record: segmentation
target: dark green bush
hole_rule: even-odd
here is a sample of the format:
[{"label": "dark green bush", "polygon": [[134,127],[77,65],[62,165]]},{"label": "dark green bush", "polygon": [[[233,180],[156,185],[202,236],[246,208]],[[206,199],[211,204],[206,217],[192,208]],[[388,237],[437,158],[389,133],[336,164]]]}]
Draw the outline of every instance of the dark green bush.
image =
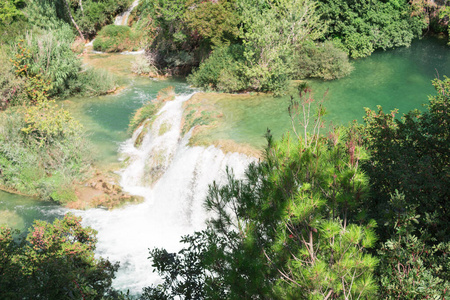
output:
[{"label": "dark green bush", "polygon": [[243,46],[239,45],[232,45],[227,47],[216,48],[212,53],[209,58],[204,61],[197,70],[192,73],[188,78],[188,82],[193,85],[202,88],[227,92],[241,91],[248,88],[247,80],[243,72],[244,61],[241,57],[244,50]]},{"label": "dark green bush", "polygon": [[370,0],[352,1],[328,0],[319,0],[318,7],[322,20],[328,24],[325,37],[340,40],[343,49],[353,58],[358,58],[367,56],[377,49],[385,49],[403,46],[409,46],[414,38],[420,36],[426,25],[424,15],[418,15],[413,13],[410,2],[405,0],[391,1]]}]

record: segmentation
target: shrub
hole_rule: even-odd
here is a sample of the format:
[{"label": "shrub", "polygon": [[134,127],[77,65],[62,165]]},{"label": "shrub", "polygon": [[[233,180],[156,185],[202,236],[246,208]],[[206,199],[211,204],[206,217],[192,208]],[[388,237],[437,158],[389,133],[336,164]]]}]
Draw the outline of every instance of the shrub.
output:
[{"label": "shrub", "polygon": [[139,46],[139,39],[137,34],[131,30],[128,26],[116,25],[108,25],[103,28],[98,34],[93,44],[94,50],[106,52],[119,52],[127,50],[137,50]]},{"label": "shrub", "polygon": [[243,73],[244,61],[241,59],[243,51],[243,46],[239,45],[233,45],[226,47],[216,48],[212,53],[209,58],[204,61],[197,70],[192,73],[188,78],[188,82],[192,85],[206,89],[218,90],[228,92],[240,91],[248,88],[247,80]]},{"label": "shrub", "polygon": [[[32,94],[37,93],[43,90],[48,97],[65,96],[73,93],[68,83],[77,79],[81,66],[81,60],[72,52],[71,47],[74,37],[70,27],[67,24],[56,30],[51,30],[39,32],[33,31],[26,35],[24,39],[14,46],[13,60],[17,75],[21,76],[27,80],[31,85],[30,89],[33,93],[29,94],[30,101],[35,101],[41,96]],[[44,85],[48,86],[47,90]]]},{"label": "shrub", "polygon": [[69,202],[76,201],[77,197],[73,189],[61,187],[57,189],[50,194],[51,199],[56,202],[61,204],[65,204]]},{"label": "shrub", "polygon": [[78,79],[76,83],[80,86],[78,91],[81,95],[88,96],[103,95],[111,92],[115,90],[118,84],[117,79],[114,75],[107,71],[103,69],[99,69],[89,68],[84,71],[79,73]]},{"label": "shrub", "polygon": [[83,179],[89,169],[91,161],[90,146],[80,125],[65,111],[50,103],[42,103],[35,107],[14,109],[9,109],[0,115],[0,185],[11,190],[31,195],[38,195],[44,199],[50,199],[53,192],[61,190],[69,189],[75,181]]},{"label": "shrub", "polygon": [[7,106],[12,105],[17,105],[21,104],[25,102],[27,97],[25,91],[25,81],[14,74],[13,67],[5,51],[3,51],[3,48],[0,48],[0,65],[2,66],[0,69],[0,110],[4,110]]},{"label": "shrub", "polygon": [[0,298],[7,299],[102,299],[105,294],[112,293],[111,284],[118,267],[118,263],[114,264],[102,258],[95,258],[94,254],[97,240],[96,231],[89,227],[83,228],[81,224],[81,218],[68,213],[62,220],[55,220],[53,224],[42,221],[35,221],[26,238],[17,237],[11,228],[0,227],[0,286]]},{"label": "shrub", "polygon": [[297,60],[296,58],[297,68],[295,71],[295,76],[299,79],[310,77],[316,77],[328,80],[336,79],[344,77],[350,74],[353,68],[349,61],[346,53],[340,49],[336,48],[332,42],[328,42],[316,44],[311,42],[312,43],[306,43],[302,46],[297,54]]},{"label": "shrub", "polygon": [[154,76],[158,74],[158,71],[154,64],[153,57],[150,55],[138,55],[135,60],[132,64],[132,72],[139,75],[147,74],[151,76]]},{"label": "shrub", "polygon": [[71,44],[71,49],[74,53],[79,54],[83,53],[83,52],[85,48],[85,41],[80,38],[81,37],[76,37],[75,41]]}]

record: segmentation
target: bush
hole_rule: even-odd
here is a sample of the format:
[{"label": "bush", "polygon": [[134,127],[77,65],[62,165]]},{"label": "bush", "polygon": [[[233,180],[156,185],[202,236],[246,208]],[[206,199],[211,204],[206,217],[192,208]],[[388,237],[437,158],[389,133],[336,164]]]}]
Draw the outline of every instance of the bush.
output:
[{"label": "bush", "polygon": [[78,91],[81,95],[88,96],[103,95],[111,92],[115,90],[118,84],[117,79],[114,75],[107,71],[103,69],[99,69],[89,68],[84,71],[79,73],[78,79],[76,83],[79,87]]},{"label": "bush", "polygon": [[32,195],[37,195],[48,200],[54,192],[69,189],[75,181],[83,179],[89,169],[91,161],[90,146],[80,125],[65,111],[50,103],[41,103],[34,107],[14,109],[9,109],[0,115],[0,185],[10,190]]},{"label": "bush", "polygon": [[50,195],[51,199],[56,202],[61,204],[65,204],[69,202],[76,201],[77,199],[77,197],[73,189],[67,188],[63,188],[63,187],[53,191]]},{"label": "bush", "polygon": [[311,42],[312,43],[305,43],[297,54],[297,68],[294,75],[297,79],[301,79],[309,77],[316,77],[328,80],[336,79],[344,77],[350,74],[354,67],[349,62],[347,54],[343,51],[335,47],[332,42],[328,42],[316,44]]},{"label": "bush", "polygon": [[103,28],[98,34],[93,44],[94,50],[106,52],[119,52],[127,50],[137,50],[139,46],[139,39],[137,34],[131,30],[128,26],[116,25],[108,25]]},{"label": "bush", "polygon": [[68,213],[62,220],[55,220],[53,224],[42,221],[36,221],[25,238],[18,238],[10,228],[0,227],[0,287],[0,298],[5,299],[104,299],[104,295],[112,292],[111,284],[115,273],[119,267],[118,263],[114,264],[102,258],[95,258],[94,254],[97,240],[96,231],[89,227],[85,228],[81,227],[81,218]]},{"label": "bush", "polygon": [[247,80],[243,73],[243,69],[244,63],[242,59],[243,46],[239,45],[233,45],[226,47],[216,48],[212,53],[209,58],[202,63],[199,68],[195,71],[187,78],[189,83],[197,87],[200,87],[205,89],[218,90],[228,92],[232,92],[244,90],[248,88]]},{"label": "bush", "polygon": [[158,74],[158,71],[154,64],[153,57],[150,55],[138,55],[135,60],[132,64],[132,72],[139,75],[147,74],[151,76],[154,76]]},{"label": "bush", "polygon": [[21,78],[16,77],[13,70],[13,67],[5,51],[1,47],[0,52],[0,65],[2,66],[0,69],[0,110],[4,110],[7,106],[12,105],[18,105],[23,103],[27,101],[26,99],[27,97],[25,91],[25,81]]},{"label": "bush", "polygon": [[[81,66],[81,60],[72,52],[71,47],[74,37],[70,27],[66,24],[57,30],[40,31],[33,31],[26,35],[24,39],[14,46],[13,60],[17,75],[21,76],[31,83],[34,79],[38,80],[49,81],[49,89],[46,96],[50,97],[63,96],[73,94],[68,83],[77,79]],[[31,90],[42,90],[42,87],[31,86]],[[34,95],[29,95],[32,99]],[[36,81],[35,84],[41,84]]]}]

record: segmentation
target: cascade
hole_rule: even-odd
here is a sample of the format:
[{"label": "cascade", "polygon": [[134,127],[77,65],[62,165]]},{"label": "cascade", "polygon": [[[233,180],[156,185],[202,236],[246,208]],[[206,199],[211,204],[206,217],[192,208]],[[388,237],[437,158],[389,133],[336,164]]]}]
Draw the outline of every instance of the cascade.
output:
[{"label": "cascade", "polygon": [[139,2],[139,0],[135,0],[132,4],[127,10],[120,14],[121,15],[116,16],[115,20],[114,25],[123,25],[127,26],[128,24],[128,19],[133,9],[138,6]]},{"label": "cascade", "polygon": [[221,150],[214,147],[188,147],[189,134],[182,138],[180,131],[183,111],[182,104],[193,95],[179,95],[172,101],[167,102],[159,112],[138,148],[133,145],[143,127],[139,128],[131,138],[123,144],[120,150],[128,165],[121,173],[121,184],[124,190],[132,194],[144,197],[143,203],[109,211],[101,209],[93,209],[85,211],[76,211],[78,215],[82,216],[84,225],[90,226],[98,231],[97,255],[107,258],[112,261],[120,261],[121,266],[113,283],[115,287],[124,290],[129,289],[131,293],[140,293],[142,288],[158,281],[158,277],[152,271],[151,263],[148,259],[148,248],[163,247],[172,252],[178,251],[181,247],[179,241],[182,236],[204,228],[207,215],[202,207],[209,185],[214,181],[222,184],[226,177],[226,166],[231,167],[238,178],[242,176],[246,167],[253,159],[241,154],[235,153],[224,154]]}]

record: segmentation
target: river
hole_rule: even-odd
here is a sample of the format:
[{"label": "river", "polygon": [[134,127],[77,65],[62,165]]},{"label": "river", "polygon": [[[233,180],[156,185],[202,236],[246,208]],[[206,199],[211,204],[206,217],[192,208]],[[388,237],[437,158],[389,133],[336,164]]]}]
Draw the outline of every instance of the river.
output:
[{"label": "river", "polygon": [[[97,152],[97,166],[119,170],[123,190],[145,197],[144,203],[113,210],[95,209],[72,212],[83,217],[83,224],[91,226],[98,231],[98,241],[97,254],[113,261],[120,261],[121,267],[114,282],[115,287],[137,293],[145,286],[157,281],[148,261],[148,248],[165,247],[172,251],[178,249],[180,236],[203,228],[206,215],[201,206],[211,180],[223,181],[225,177],[225,166],[231,166],[238,176],[242,176],[245,166],[254,159],[238,153],[225,154],[215,147],[196,147],[187,145],[189,136],[180,135],[180,127],[183,104],[194,91],[182,80],[156,80],[132,77],[126,89],[115,95],[89,98],[77,98],[62,102],[87,129]],[[328,89],[325,105],[329,111],[325,121],[337,124],[346,124],[355,119],[362,122],[363,107],[375,108],[381,104],[386,112],[397,107],[401,114],[416,108],[421,109],[429,94],[434,93],[430,81],[437,76],[450,75],[450,52],[444,41],[432,38],[415,41],[411,47],[376,52],[370,57],[352,62],[356,68],[348,78],[327,82],[316,80],[309,81],[318,99]],[[245,143],[257,148],[263,148],[265,128],[270,128],[277,137],[290,128],[290,121],[287,114],[288,97],[274,98],[270,96],[256,94],[228,97],[224,93],[216,104],[223,115],[222,125],[208,132],[210,141],[219,139]],[[29,227],[35,219],[51,220],[64,214],[69,210],[39,200],[0,192],[0,222],[23,230]],[[158,91],[173,85],[178,96],[162,108],[140,148],[135,148],[127,130],[130,117],[135,110],[156,97]],[[156,165],[162,175],[156,183],[149,184],[149,170]],[[168,130],[161,134],[160,126],[169,124]]]}]

